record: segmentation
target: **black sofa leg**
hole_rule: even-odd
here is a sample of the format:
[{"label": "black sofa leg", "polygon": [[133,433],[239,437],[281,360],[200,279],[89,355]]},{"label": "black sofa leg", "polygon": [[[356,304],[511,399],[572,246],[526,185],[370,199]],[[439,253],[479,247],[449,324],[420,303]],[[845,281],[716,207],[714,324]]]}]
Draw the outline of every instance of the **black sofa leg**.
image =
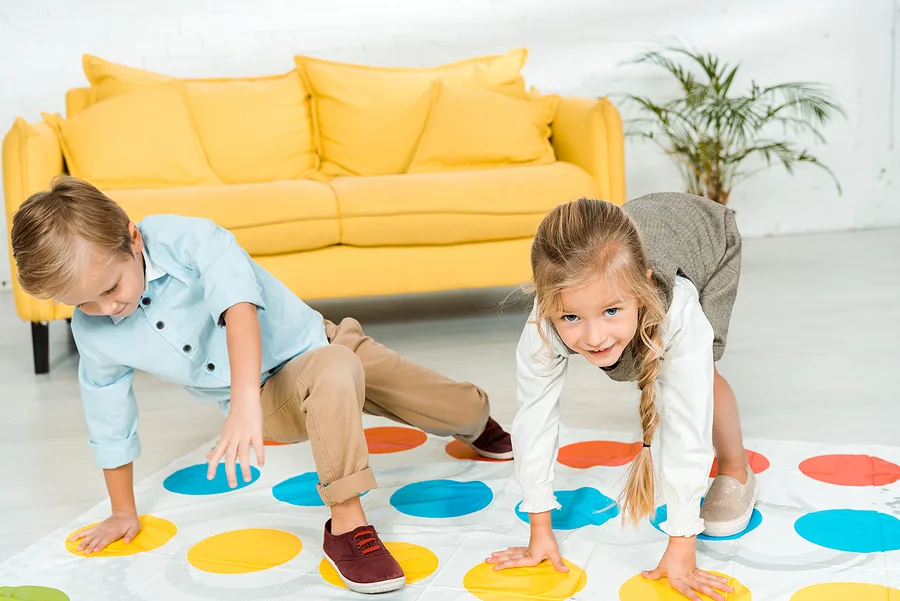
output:
[{"label": "black sofa leg", "polygon": [[49,327],[47,323],[31,322],[33,350],[34,368],[36,374],[45,374],[49,373]]}]

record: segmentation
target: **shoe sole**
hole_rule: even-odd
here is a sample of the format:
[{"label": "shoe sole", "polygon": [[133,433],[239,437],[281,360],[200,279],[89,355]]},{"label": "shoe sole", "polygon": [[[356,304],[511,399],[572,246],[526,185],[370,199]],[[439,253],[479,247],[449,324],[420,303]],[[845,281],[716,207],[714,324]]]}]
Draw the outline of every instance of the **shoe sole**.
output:
[{"label": "shoe sole", "polygon": [[489,459],[500,460],[508,460],[513,459],[513,452],[511,451],[503,453],[493,453],[486,451],[481,450],[473,446],[471,447],[477,454],[481,456]]},{"label": "shoe sole", "polygon": [[705,522],[706,527],[702,534],[710,537],[719,538],[733,536],[743,532],[748,526],[753,514],[758,494],[759,483],[754,475],[754,489],[749,510],[736,519],[723,522]]},{"label": "shoe sole", "polygon": [[327,554],[324,554],[325,559],[333,568],[343,583],[352,591],[365,594],[377,594],[389,592],[401,589],[406,586],[406,576],[394,579],[371,583],[360,583],[354,582],[346,578]]}]

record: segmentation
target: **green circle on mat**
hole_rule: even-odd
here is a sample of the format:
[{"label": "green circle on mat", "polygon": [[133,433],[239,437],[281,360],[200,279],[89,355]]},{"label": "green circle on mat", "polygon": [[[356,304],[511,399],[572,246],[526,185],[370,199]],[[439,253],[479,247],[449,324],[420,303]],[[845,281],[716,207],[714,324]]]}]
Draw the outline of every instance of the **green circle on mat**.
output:
[{"label": "green circle on mat", "polygon": [[34,586],[4,587],[0,585],[0,601],[70,601],[70,598],[64,593],[56,589]]}]

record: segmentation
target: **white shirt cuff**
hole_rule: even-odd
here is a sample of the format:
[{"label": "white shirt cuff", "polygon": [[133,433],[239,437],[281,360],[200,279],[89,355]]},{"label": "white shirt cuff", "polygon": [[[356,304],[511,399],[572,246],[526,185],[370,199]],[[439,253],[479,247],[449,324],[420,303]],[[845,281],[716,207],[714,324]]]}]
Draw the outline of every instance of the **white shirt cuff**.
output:
[{"label": "white shirt cuff", "polygon": [[529,486],[523,487],[523,495],[524,499],[519,509],[522,513],[540,513],[557,509],[561,509],[561,505],[557,502],[552,485],[546,484],[547,485]]},{"label": "white shirt cuff", "polygon": [[682,505],[670,504],[667,507],[667,520],[659,526],[667,535],[675,537],[689,537],[701,534],[705,528],[705,522],[699,517],[700,511],[700,506],[699,499],[695,502]]}]

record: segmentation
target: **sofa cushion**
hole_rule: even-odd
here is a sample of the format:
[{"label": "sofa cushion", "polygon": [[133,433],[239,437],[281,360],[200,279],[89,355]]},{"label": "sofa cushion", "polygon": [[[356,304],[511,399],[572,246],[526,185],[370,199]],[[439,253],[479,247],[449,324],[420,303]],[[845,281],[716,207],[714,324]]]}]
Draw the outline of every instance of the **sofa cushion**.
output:
[{"label": "sofa cushion", "polygon": [[285,75],[251,80],[197,81],[185,82],[185,91],[198,134],[213,169],[225,183],[242,183],[265,182],[305,177],[316,174],[318,162],[313,139],[308,95],[297,72],[293,71]]},{"label": "sofa cushion", "polygon": [[476,171],[371,177],[339,177],[332,181],[342,219],[342,243],[357,246],[450,244],[509,239],[532,236],[542,218],[555,206],[584,196],[595,196],[596,183],[585,171],[569,163],[557,162],[549,165],[516,167]]},{"label": "sofa cushion", "polygon": [[132,190],[110,190],[104,191],[122,206],[133,221],[139,221],[149,214],[172,214],[208,218],[232,232],[243,248],[252,255],[269,255],[316,249],[339,243],[340,227],[334,192],[326,185],[312,181],[300,180],[254,184],[235,184],[223,186]]},{"label": "sofa cushion", "polygon": [[98,57],[87,54],[82,57],[82,62],[84,73],[91,85],[93,93],[92,102],[100,102],[117,96],[126,94],[142,87],[151,87],[172,80],[168,76],[111,62]]},{"label": "sofa cushion", "polygon": [[492,55],[432,68],[384,68],[332,62],[300,56],[294,59],[312,94],[317,143],[324,173],[331,175],[375,175],[404,173],[413,157],[436,95],[438,81],[493,90],[521,97],[525,95],[524,81],[520,73],[528,52],[522,48],[503,55]]},{"label": "sofa cushion", "polygon": [[416,154],[407,173],[421,173],[481,169],[520,165],[537,165],[553,163],[556,159],[550,142],[551,125],[559,100],[558,96],[540,96],[533,98],[515,98],[493,91],[444,84],[441,88]]},{"label": "sofa cushion", "polygon": [[93,183],[98,188],[111,189],[201,185],[213,185],[221,182],[209,165],[194,128],[181,85],[177,81],[143,89],[93,105],[66,121],[57,115],[44,114],[45,120],[57,131],[70,174]]},{"label": "sofa cushion", "polygon": [[84,55],[83,60],[84,71],[92,86],[91,102],[96,103],[168,82],[179,81],[184,84],[189,109],[196,125],[199,137],[212,168],[221,180],[227,183],[253,183],[316,176],[318,161],[314,142],[309,93],[297,70],[271,76],[236,78],[178,78],[113,63],[91,55]]},{"label": "sofa cushion", "polygon": [[94,103],[94,90],[90,87],[81,87],[69,89],[66,93],[66,117],[71,118],[90,106]]}]

